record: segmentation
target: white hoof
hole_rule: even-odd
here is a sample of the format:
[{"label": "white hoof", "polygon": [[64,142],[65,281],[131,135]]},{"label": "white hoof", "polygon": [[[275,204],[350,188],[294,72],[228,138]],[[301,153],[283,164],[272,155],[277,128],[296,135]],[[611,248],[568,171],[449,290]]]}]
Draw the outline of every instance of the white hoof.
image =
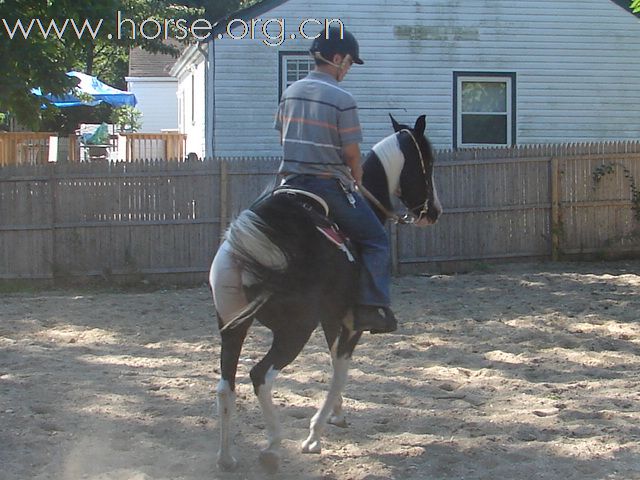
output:
[{"label": "white hoof", "polygon": [[303,442],[302,447],[302,453],[309,454],[321,454],[321,441],[309,438]]},{"label": "white hoof", "polygon": [[260,453],[259,457],[259,461],[261,465],[266,472],[270,474],[274,474],[279,470],[280,458],[278,454],[269,450],[265,450]]},{"label": "white hoof", "polygon": [[233,457],[229,455],[219,456],[217,462],[218,468],[223,471],[233,471],[237,468],[238,464],[237,460]]}]

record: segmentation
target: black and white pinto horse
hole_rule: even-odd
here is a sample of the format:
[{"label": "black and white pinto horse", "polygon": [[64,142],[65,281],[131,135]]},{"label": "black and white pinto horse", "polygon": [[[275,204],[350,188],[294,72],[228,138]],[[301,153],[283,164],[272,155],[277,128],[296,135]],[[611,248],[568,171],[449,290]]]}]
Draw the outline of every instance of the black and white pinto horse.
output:
[{"label": "black and white pinto horse", "polygon": [[[302,443],[302,453],[321,453],[321,432],[327,423],[346,427],[342,406],[342,392],[347,380],[348,364],[362,333],[353,329],[353,309],[359,268],[351,255],[340,250],[320,232],[306,205],[291,195],[270,194],[240,214],[232,224],[212,266],[210,275],[222,341],[220,362],[221,376],[217,390],[220,437],[218,464],[221,469],[230,470],[238,465],[230,450],[231,422],[235,406],[235,380],[239,355],[249,327],[255,318],[273,332],[272,346],[264,357],[251,369],[250,374],[266,425],[267,447],[260,453],[260,462],[267,471],[273,472],[278,469],[282,430],[272,401],[271,390],[278,373],[297,357],[317,326],[321,325],[331,353],[333,376],[326,400],[311,420],[309,437]],[[435,223],[442,212],[433,179],[433,156],[431,146],[425,136],[425,116],[420,116],[412,128],[399,124],[391,117],[395,132],[376,145],[363,163],[363,185],[374,198],[372,206],[382,223],[391,218],[421,226]],[[410,216],[400,217],[393,213],[391,198],[395,194],[410,211]],[[239,287],[233,292],[233,281]]]}]

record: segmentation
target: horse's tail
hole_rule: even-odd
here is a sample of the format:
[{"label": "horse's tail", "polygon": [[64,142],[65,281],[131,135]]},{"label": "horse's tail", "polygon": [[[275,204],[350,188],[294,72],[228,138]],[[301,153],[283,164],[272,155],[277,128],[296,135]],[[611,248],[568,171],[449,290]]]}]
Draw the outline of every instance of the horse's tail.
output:
[{"label": "horse's tail", "polygon": [[242,212],[234,221],[226,233],[226,239],[232,253],[242,266],[244,271],[243,278],[250,295],[250,304],[223,328],[233,328],[249,320],[275,295],[282,295],[290,300],[321,285],[330,285],[335,282],[336,266],[345,260],[317,229],[314,221],[307,210],[294,200],[290,199],[284,194],[264,198],[249,209]]},{"label": "horse's tail", "polygon": [[250,320],[255,316],[260,309],[272,296],[272,292],[262,292],[255,298],[242,310],[230,321],[220,328],[220,333],[233,329]]},{"label": "horse's tail", "polygon": [[234,258],[239,261],[245,273],[242,275],[244,287],[249,287],[259,284],[261,288],[254,290],[254,296],[246,306],[219,329],[222,332],[233,329],[252,319],[260,309],[271,297],[273,292],[264,280],[272,277],[285,269],[288,263],[282,251],[270,238],[270,227],[253,210],[245,210],[234,220],[225,234],[225,239]]},{"label": "horse's tail", "polygon": [[266,224],[260,216],[251,210],[244,210],[237,218],[226,233],[226,239],[235,256],[251,274],[255,276],[256,283],[263,281],[265,276],[285,272],[288,263],[286,256],[282,249],[272,240],[273,236],[272,228]]}]

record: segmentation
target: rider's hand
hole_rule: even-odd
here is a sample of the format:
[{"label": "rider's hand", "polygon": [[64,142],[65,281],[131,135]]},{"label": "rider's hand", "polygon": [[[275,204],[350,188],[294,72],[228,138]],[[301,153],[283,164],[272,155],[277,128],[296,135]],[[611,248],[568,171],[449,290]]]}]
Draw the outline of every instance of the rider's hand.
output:
[{"label": "rider's hand", "polygon": [[358,186],[362,181],[362,175],[363,175],[361,163],[361,154],[360,149],[358,143],[346,145],[342,147],[342,155],[345,163],[351,170],[352,175],[355,181]]}]

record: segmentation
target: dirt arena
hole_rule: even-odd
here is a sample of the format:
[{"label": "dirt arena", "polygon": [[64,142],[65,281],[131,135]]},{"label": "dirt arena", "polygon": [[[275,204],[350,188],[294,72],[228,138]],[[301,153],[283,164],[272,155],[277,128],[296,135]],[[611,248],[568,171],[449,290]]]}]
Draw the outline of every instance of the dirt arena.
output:
[{"label": "dirt arena", "polygon": [[265,476],[256,461],[264,441],[263,424],[247,373],[266,348],[270,336],[263,327],[253,329],[240,361],[235,452],[241,464],[233,474],[217,471],[217,422],[214,411],[219,345],[209,292],[204,288],[127,293],[65,290],[0,295],[0,480],[35,480],[288,479],[366,480],[389,479],[561,479],[640,479],[640,261],[608,263],[491,266],[467,275],[405,276],[394,281],[394,302],[402,326],[396,335],[365,335],[357,349],[344,399],[350,428],[327,427],[321,455],[300,455],[299,445],[306,436],[309,421],[327,389],[330,377],[329,358],[319,331],[299,358],[279,376],[274,395],[284,425],[283,462],[279,475]]}]

